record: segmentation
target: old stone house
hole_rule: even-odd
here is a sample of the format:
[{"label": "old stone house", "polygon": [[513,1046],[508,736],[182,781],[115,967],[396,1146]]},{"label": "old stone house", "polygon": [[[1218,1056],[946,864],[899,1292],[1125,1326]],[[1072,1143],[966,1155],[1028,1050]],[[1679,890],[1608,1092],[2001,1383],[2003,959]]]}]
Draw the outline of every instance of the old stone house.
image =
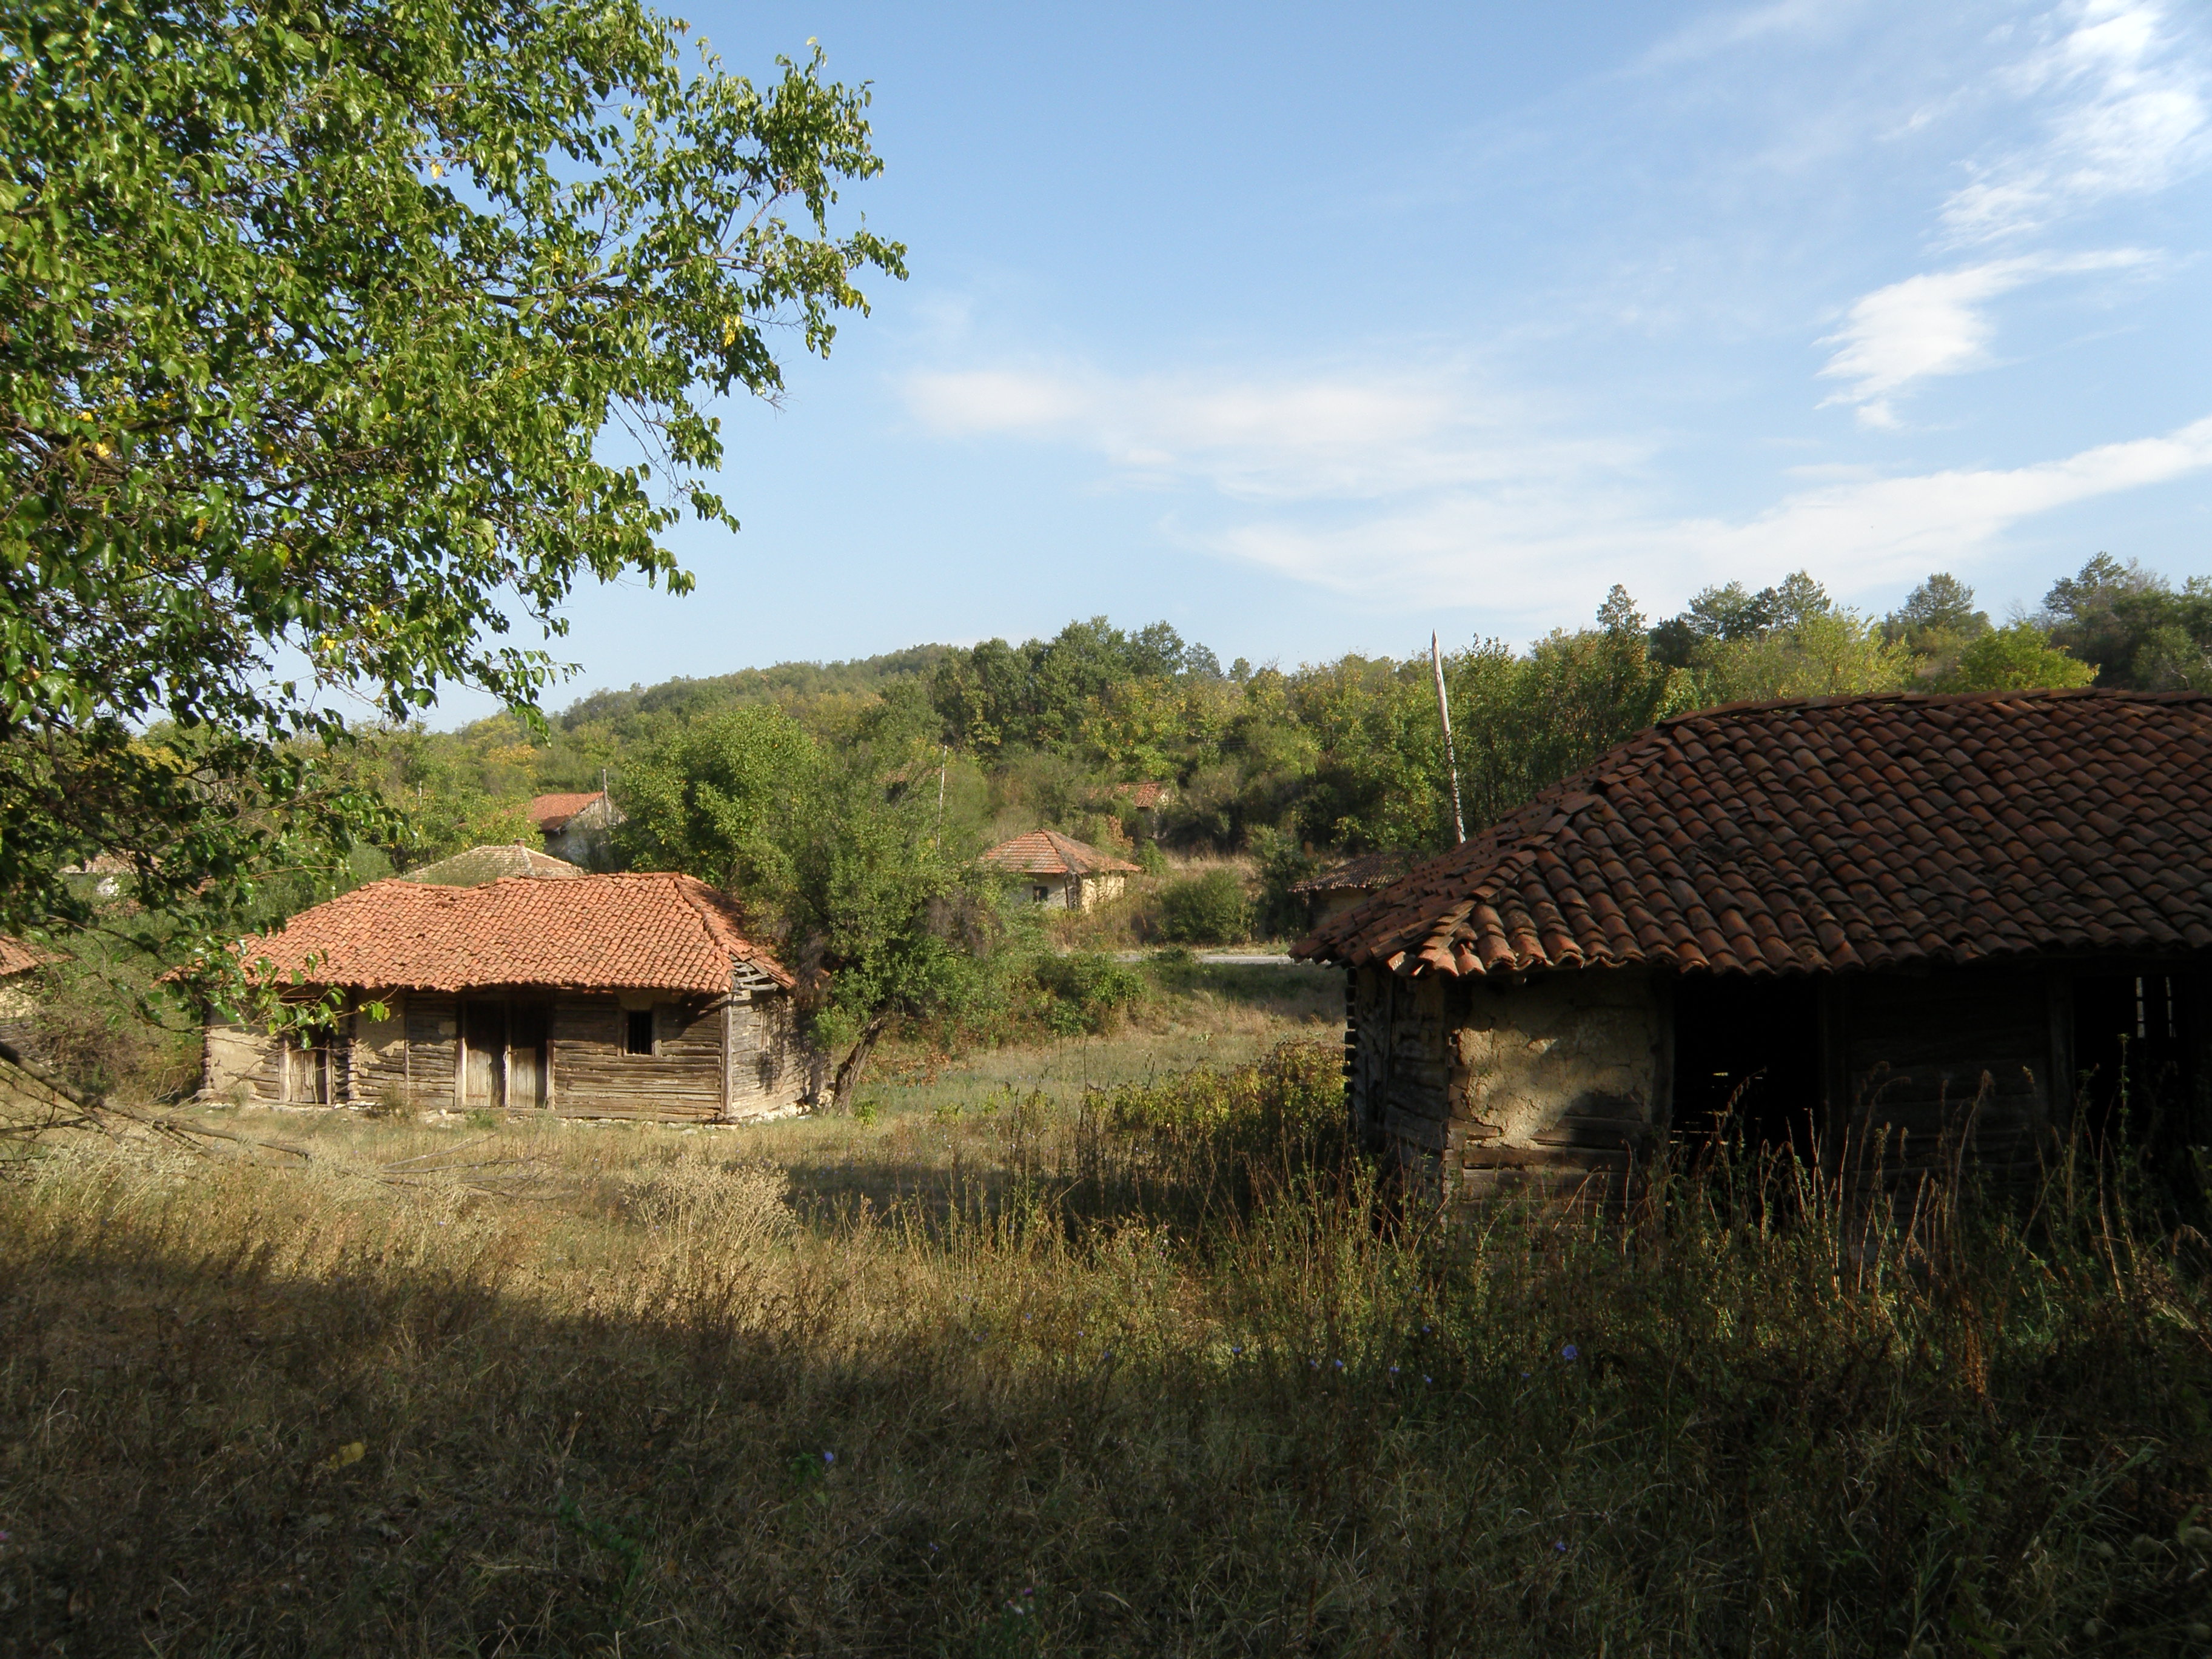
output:
[{"label": "old stone house", "polygon": [[44,1057],[37,1024],[38,997],[36,988],[38,970],[54,960],[49,954],[11,935],[0,934],[0,1039],[25,1058],[35,1060]]},{"label": "old stone house", "polygon": [[738,908],[704,884],[678,874],[614,874],[556,879],[513,877],[476,887],[384,879],[298,914],[277,932],[240,945],[248,969],[309,994],[337,990],[344,1010],[334,1029],[300,1037],[210,1018],[204,1034],[204,1096],[270,1103],[540,1110],[563,1115],[726,1121],[784,1114],[813,1097],[821,1082],[819,1060],[795,1028],[792,974],[746,935]]},{"label": "old stone house", "polygon": [[1039,830],[1000,843],[982,854],[983,862],[1019,879],[1019,884],[1033,902],[1085,911],[1121,895],[1127,875],[1140,872],[1138,866],[1049,830]]},{"label": "old stone house", "polygon": [[1729,1128],[1765,1146],[1911,1166],[1954,1154],[1989,1179],[2027,1181],[2062,1133],[2209,1135],[2199,1091],[2212,1007],[2212,696],[2091,690],[1826,699],[1711,709],[1663,722],[1316,931],[1296,954],[1348,969],[1347,1097],[1364,1140],[1455,1196],[1615,1189],[1668,1140]]},{"label": "old stone house", "polygon": [[623,817],[604,787],[593,792],[539,794],[530,801],[526,812],[544,839],[544,853],[580,866],[605,868],[611,835]]}]

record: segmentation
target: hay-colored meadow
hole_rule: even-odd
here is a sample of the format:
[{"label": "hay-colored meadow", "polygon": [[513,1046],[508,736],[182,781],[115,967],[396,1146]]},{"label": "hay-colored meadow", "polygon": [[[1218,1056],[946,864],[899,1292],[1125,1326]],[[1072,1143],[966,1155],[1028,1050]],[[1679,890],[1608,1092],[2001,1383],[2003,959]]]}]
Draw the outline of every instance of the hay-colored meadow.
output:
[{"label": "hay-colored meadow", "polygon": [[1440,1230],[1389,1196],[1342,1145],[1334,1047],[1305,1041],[1252,1064],[1069,1094],[980,1086],[971,1102],[738,1131],[226,1112],[205,1121],[307,1154],[224,1143],[205,1158],[156,1140],[76,1138],[15,1167],[0,1207],[0,1650],[26,1653],[1861,1654],[2203,1651],[2212,1576],[2212,1307],[2188,1237],[2147,1231],[2088,1170],[2033,1220],[1955,1205],[1914,1238],[1851,1231],[1833,1204],[1747,1204],[1741,1176],[1677,1182],[1626,1219]]}]

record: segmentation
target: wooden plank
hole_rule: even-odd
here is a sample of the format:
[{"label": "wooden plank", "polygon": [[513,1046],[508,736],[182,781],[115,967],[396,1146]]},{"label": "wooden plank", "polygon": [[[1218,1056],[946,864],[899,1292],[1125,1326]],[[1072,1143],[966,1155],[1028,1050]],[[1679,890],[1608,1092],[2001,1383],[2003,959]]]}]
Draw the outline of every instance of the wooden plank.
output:
[{"label": "wooden plank", "polygon": [[1626,1172],[1636,1161],[1631,1150],[1491,1145],[1468,1147],[1461,1156],[1462,1166],[1468,1170],[1520,1170],[1595,1172]]}]

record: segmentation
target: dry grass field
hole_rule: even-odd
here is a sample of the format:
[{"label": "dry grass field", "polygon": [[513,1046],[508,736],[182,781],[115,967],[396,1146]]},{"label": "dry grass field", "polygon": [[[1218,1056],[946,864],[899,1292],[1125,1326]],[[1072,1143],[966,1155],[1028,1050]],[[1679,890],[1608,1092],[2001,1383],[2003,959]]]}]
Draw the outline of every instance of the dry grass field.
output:
[{"label": "dry grass field", "polygon": [[874,1117],[720,1130],[225,1111],[194,1121],[294,1150],[217,1139],[202,1158],[158,1135],[51,1140],[0,1184],[0,1651],[10,1654],[2185,1654],[2212,1643],[2212,1305],[2192,1237],[2154,1228],[2083,1171],[2033,1221],[1950,1205],[1911,1238],[1858,1230],[1820,1195],[1751,1205],[1741,1172],[1676,1182],[1626,1220],[1568,1224],[1510,1215],[1445,1234],[1388,1200],[1341,1144],[1332,1038],[1290,1042],[1260,1062],[1171,1074],[1129,1039],[884,1081]]}]

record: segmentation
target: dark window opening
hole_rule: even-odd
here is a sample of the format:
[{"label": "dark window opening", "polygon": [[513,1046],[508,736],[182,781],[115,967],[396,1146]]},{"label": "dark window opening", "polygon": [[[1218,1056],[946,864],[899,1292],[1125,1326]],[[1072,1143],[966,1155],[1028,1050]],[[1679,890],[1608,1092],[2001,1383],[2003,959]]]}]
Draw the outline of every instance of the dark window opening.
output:
[{"label": "dark window opening", "polygon": [[1033,887],[1034,901],[1040,903],[1047,902],[1049,896],[1049,889],[1044,884],[1037,884]]},{"label": "dark window opening", "polygon": [[1732,978],[1698,975],[1678,981],[1675,994],[1675,1058],[1673,1120],[1674,1139],[1694,1156],[1721,1142],[1745,1150],[1786,1149],[1808,1159],[1814,1152],[1821,1089],[1818,991],[1810,979]]},{"label": "dark window opening", "polygon": [[654,1053],[653,1014],[650,1009],[627,1011],[626,1018],[625,1054],[632,1055],[650,1055]]}]

